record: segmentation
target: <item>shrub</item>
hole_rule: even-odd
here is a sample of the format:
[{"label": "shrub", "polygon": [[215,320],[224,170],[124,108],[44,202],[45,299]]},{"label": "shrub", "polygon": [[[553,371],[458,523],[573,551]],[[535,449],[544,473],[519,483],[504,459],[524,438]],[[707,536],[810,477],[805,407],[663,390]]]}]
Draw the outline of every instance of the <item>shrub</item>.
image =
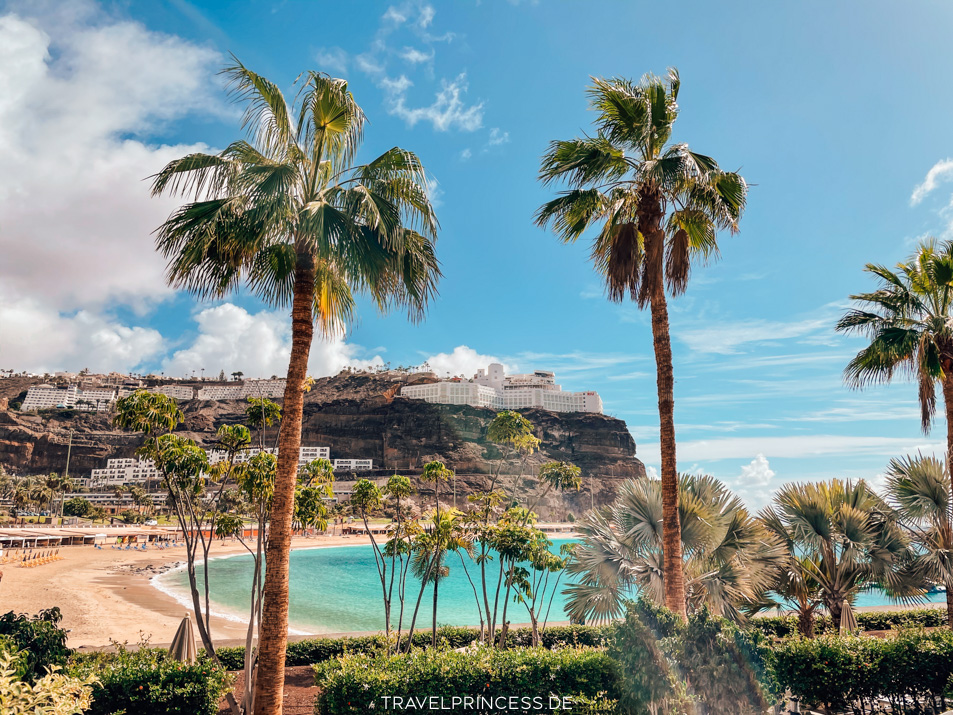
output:
[{"label": "shrub", "polygon": [[876,699],[887,698],[896,712],[903,712],[904,702],[924,699],[931,702],[936,712],[953,673],[953,633],[944,629],[929,633],[913,629],[902,631],[896,638],[852,637],[826,635],[811,639],[797,637],[777,643],[767,655],[780,687],[789,689],[793,695],[807,705],[824,707],[830,710],[844,709],[855,702],[866,712],[873,712]]},{"label": "shrub", "polygon": [[63,505],[63,512],[64,516],[86,517],[89,514],[93,507],[92,503],[87,499],[80,497],[76,497],[65,501]]},{"label": "shrub", "polygon": [[705,706],[705,712],[723,715],[753,715],[768,710],[770,694],[779,691],[773,684],[770,671],[766,666],[761,652],[751,638],[726,619],[714,616],[705,608],[690,616],[687,625],[673,641],[673,655],[690,691],[698,701]]},{"label": "shrub", "polygon": [[99,682],[93,686],[93,705],[89,711],[89,715],[110,715],[116,713],[160,715],[217,715],[219,701],[229,687],[230,675],[203,657],[191,665],[169,658],[164,650],[145,647],[132,652],[121,645],[116,653],[101,653],[77,659],[71,671],[78,676],[97,675]]},{"label": "shrub", "polygon": [[4,637],[9,649],[19,651],[23,666],[22,678],[28,682],[34,682],[42,677],[51,666],[65,666],[71,651],[66,645],[67,636],[66,631],[58,627],[62,617],[60,609],[56,607],[42,611],[34,617],[10,612],[0,615],[0,637]]},{"label": "shrub", "polygon": [[[334,659],[345,654],[385,655],[387,651],[384,635],[371,635],[337,639],[325,638],[309,639],[288,643],[286,653],[286,666],[312,665]],[[607,645],[613,631],[612,626],[554,626],[541,630],[541,643],[543,647],[552,648],[571,646],[584,646],[599,647]],[[479,631],[466,627],[445,627],[438,629],[438,649],[453,649],[467,646],[479,639]],[[223,666],[229,670],[240,670],[244,664],[244,646],[217,648],[216,653]],[[507,636],[507,646],[511,648],[531,646],[532,642],[532,630],[528,628],[518,628],[510,631]],[[422,631],[413,633],[414,647],[429,648],[431,644],[431,634]],[[406,645],[406,633],[402,637],[402,646]]]},{"label": "shrub", "polygon": [[[315,666],[316,681],[321,689],[316,705],[318,715],[362,714],[384,708],[395,709],[410,700],[447,712],[470,712],[482,710],[501,710],[498,698],[517,698],[515,708],[507,699],[505,710],[546,711],[552,699],[582,695],[586,700],[585,710],[593,712],[594,705],[605,710],[619,695],[618,667],[603,651],[587,648],[495,650],[483,647],[476,647],[465,652],[424,650],[392,657],[350,656]],[[485,698],[491,704],[486,707],[473,707],[477,697]],[[463,698],[471,698],[469,705]],[[426,702],[430,697],[438,700]]]},{"label": "shrub", "polygon": [[145,516],[132,510],[124,510],[118,515],[125,524],[134,524],[143,523],[145,520]]},{"label": "shrub", "polygon": [[652,712],[653,708],[660,712],[668,712],[670,701],[678,701],[680,688],[679,684],[658,644],[657,639],[640,618],[634,604],[630,604],[625,621],[617,628],[607,653],[617,663],[622,686],[619,703],[622,712],[637,714]]},{"label": "shrub", "polygon": [[[939,608],[923,608],[895,612],[887,611],[855,612],[855,617],[859,628],[863,631],[896,629],[914,627],[932,628],[946,626],[946,610]],[[797,615],[784,615],[786,616],[760,617],[750,619],[749,629],[757,630],[769,636],[786,637],[799,633]],[[815,617],[815,635],[833,632],[833,627],[830,615],[818,613]]]},{"label": "shrub", "polygon": [[90,706],[91,686],[95,679],[92,675],[81,678],[70,677],[56,672],[57,667],[53,666],[48,674],[31,684],[20,679],[17,673],[15,655],[0,649],[0,711],[5,715],[80,715]]}]

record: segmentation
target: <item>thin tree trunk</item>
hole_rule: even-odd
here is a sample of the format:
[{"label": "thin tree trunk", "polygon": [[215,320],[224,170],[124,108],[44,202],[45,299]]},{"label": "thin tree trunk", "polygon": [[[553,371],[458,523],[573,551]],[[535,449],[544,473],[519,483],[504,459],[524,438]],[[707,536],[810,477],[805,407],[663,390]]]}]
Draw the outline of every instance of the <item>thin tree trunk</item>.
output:
[{"label": "thin tree trunk", "polygon": [[299,252],[295,270],[292,315],[292,346],[283,405],[283,417],[280,425],[277,470],[265,559],[265,578],[263,592],[263,613],[260,625],[259,662],[254,700],[256,715],[282,715],[285,660],[288,631],[289,568],[292,520],[303,414],[303,391],[314,330],[313,301],[315,270],[311,256]]},{"label": "thin tree trunk", "polygon": [[678,506],[679,497],[674,419],[674,374],[667,307],[664,292],[660,291],[651,300],[651,319],[657,370],[658,403],[660,422],[661,482],[663,509],[663,533],[665,604],[668,609],[686,619],[687,615],[684,583],[680,520]]},{"label": "thin tree trunk", "polygon": [[436,651],[437,643],[437,614],[438,592],[438,586],[440,577],[439,570],[434,581],[433,600],[432,636],[432,648]]},{"label": "thin tree trunk", "polygon": [[[942,388],[946,413],[947,429],[947,445],[946,464],[951,492],[951,499],[953,499],[953,371],[945,370],[946,376],[942,382]],[[953,582],[945,582],[946,590],[947,614],[948,627],[953,628]],[[953,530],[953,514],[948,513],[946,517],[948,521],[947,528]]]}]

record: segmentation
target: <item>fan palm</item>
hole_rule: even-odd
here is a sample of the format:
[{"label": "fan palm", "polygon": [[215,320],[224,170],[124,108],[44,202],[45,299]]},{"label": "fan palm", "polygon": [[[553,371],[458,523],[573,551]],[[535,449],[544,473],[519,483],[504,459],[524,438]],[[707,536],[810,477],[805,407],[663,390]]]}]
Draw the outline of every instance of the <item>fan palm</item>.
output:
[{"label": "fan palm", "polygon": [[[679,512],[686,584],[686,610],[697,610],[706,606],[715,614],[742,621],[742,609],[758,600],[775,582],[785,555],[783,544],[747,513],[740,499],[712,477],[683,474],[680,478]],[[616,501],[606,507],[588,512],[576,525],[582,537],[567,567],[568,572],[577,576],[577,582],[566,587],[567,611],[574,620],[603,621],[624,616],[626,602],[637,591],[654,602],[667,605],[666,572],[663,566],[665,553],[663,493],[660,480],[634,480],[623,483]]]},{"label": "fan palm", "polygon": [[[850,296],[862,305],[844,315],[837,325],[837,331],[862,334],[870,338],[870,344],[856,355],[845,368],[845,377],[849,385],[860,388],[873,384],[890,382],[896,374],[916,379],[921,413],[921,426],[925,434],[929,432],[936,412],[936,387],[939,382],[943,398],[947,427],[947,469],[953,468],[953,360],[953,243],[930,240],[921,243],[914,254],[892,270],[878,264],[868,264],[865,270],[878,278],[877,291]],[[946,529],[953,530],[953,513],[949,511]],[[948,611],[953,612],[953,597],[948,589]],[[947,487],[953,485],[947,476]]]},{"label": "fan palm", "polygon": [[774,503],[761,512],[762,521],[774,530],[783,529],[781,536],[791,544],[791,552],[799,557],[788,562],[786,567],[801,570],[801,579],[816,581],[821,599],[831,615],[835,629],[839,629],[841,614],[845,601],[852,602],[861,590],[876,585],[892,597],[901,600],[912,600],[923,593],[923,580],[915,560],[915,554],[897,520],[897,513],[861,480],[857,482],[832,480],[828,482],[786,484],[775,494]]},{"label": "fan palm", "polygon": [[929,581],[945,584],[946,590],[948,625],[953,629],[953,525],[953,501],[951,497],[950,473],[941,459],[919,455],[915,458],[907,457],[890,460],[886,474],[886,496],[900,516],[901,522],[912,534],[915,545],[920,554],[919,561]]},{"label": "fan palm", "polygon": [[249,139],[234,142],[219,154],[191,154],[168,164],[154,179],[153,194],[168,192],[190,195],[193,200],[173,213],[157,232],[157,248],[169,260],[168,281],[201,297],[219,297],[245,284],[266,303],[292,311],[292,345],[279,434],[279,457],[267,553],[256,712],[271,715],[281,712],[288,606],[288,562],[305,382],[315,321],[324,335],[340,334],[353,318],[355,294],[364,293],[382,310],[404,306],[413,321],[422,318],[441,274],[433,251],[438,224],[427,194],[425,170],[415,154],[395,147],[364,165],[354,163],[366,117],[343,81],[312,70],[302,76],[295,105],[290,108],[278,86],[236,61],[224,70],[235,99],[246,104],[243,124]]},{"label": "fan palm", "polygon": [[591,109],[597,112],[596,135],[552,143],[541,160],[540,179],[545,185],[563,181],[570,189],[541,207],[535,216],[539,226],[551,226],[564,242],[575,242],[592,226],[600,227],[592,243],[591,258],[606,284],[609,299],[619,303],[628,295],[641,308],[650,307],[657,375],[665,549],[670,558],[665,565],[666,606],[684,617],[686,612],[678,517],[678,485],[674,420],[674,379],[666,291],[675,296],[685,292],[693,263],[717,255],[716,231],[723,228],[735,232],[746,202],[747,186],[740,174],[722,171],[713,158],[691,151],[686,144],[669,143],[678,111],[679,75],[673,68],[665,79],[647,74],[638,84],[625,79],[595,79],[588,92]]}]

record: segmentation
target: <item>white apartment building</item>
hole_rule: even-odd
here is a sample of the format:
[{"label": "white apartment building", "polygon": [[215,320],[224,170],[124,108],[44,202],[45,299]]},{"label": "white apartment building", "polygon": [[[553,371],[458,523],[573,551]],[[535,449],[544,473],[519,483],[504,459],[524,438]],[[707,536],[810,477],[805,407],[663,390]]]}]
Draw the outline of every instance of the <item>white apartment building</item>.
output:
[{"label": "white apartment building", "polygon": [[526,374],[505,375],[503,365],[494,363],[488,366],[487,370],[479,369],[471,380],[456,379],[421,385],[409,385],[401,389],[401,396],[442,404],[470,405],[476,407],[486,407],[499,410],[538,408],[558,412],[582,412],[603,413],[601,397],[595,391],[573,392],[563,391],[560,385],[556,384],[554,372],[541,370]]},{"label": "white apartment building", "polygon": [[143,483],[150,479],[160,479],[161,475],[155,467],[152,460],[144,460],[136,458],[107,459],[107,467],[92,470],[89,478],[78,481],[83,485],[92,488],[101,488],[133,483]]},{"label": "white apartment building", "polygon": [[373,460],[369,459],[335,459],[333,462],[333,466],[335,471],[341,470],[346,471],[367,471],[373,469]]},{"label": "white apartment building", "polygon": [[194,388],[189,386],[169,384],[167,385],[162,385],[151,388],[150,392],[161,394],[171,397],[177,400],[192,400],[194,397]]},{"label": "white apartment building", "polygon": [[108,411],[116,398],[116,391],[112,389],[93,389],[81,390],[76,385],[60,388],[46,384],[31,386],[21,407],[21,411],[29,411],[56,408],[69,408],[84,411]]},{"label": "white apartment building", "polygon": [[[328,447],[303,446],[299,450],[299,465],[306,464],[317,459],[325,459],[330,460],[330,452]],[[235,463],[243,463],[247,462],[254,456],[262,451],[258,448],[252,448],[238,453],[235,457]],[[227,458],[227,452],[219,450],[207,450],[210,463],[216,463]],[[277,448],[265,448],[264,452],[277,456]]]},{"label": "white apartment building", "polygon": [[[76,480],[79,485],[89,488],[104,488],[126,484],[143,483],[150,479],[158,480],[162,478],[153,461],[134,458],[108,459],[106,468],[93,469],[89,477],[80,478]],[[330,459],[329,447],[304,446],[299,449],[299,464],[306,464],[317,459]],[[255,448],[237,453],[235,463],[244,463],[261,450]],[[206,450],[211,464],[224,460],[227,456],[226,452],[218,450]],[[274,448],[266,448],[266,453],[277,454]]]},{"label": "white apartment building", "polygon": [[286,379],[249,379],[240,384],[224,385],[218,385],[198,388],[197,399],[204,400],[239,400],[251,397],[278,398],[283,397],[286,383]]}]

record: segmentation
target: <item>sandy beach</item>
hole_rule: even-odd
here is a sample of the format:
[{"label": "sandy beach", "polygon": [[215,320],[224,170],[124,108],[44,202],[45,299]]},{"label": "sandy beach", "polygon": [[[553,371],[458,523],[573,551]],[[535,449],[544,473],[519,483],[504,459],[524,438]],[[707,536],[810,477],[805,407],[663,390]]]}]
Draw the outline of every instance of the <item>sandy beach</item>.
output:
[{"label": "sandy beach", "polygon": [[[144,634],[152,644],[166,644],[171,641],[185,612],[185,607],[150,584],[150,577],[185,561],[185,550],[182,546],[168,550],[120,551],[106,547],[101,550],[88,546],[70,546],[59,549],[61,560],[33,568],[23,568],[13,564],[0,564],[0,612],[34,613],[57,605],[63,613],[63,627],[69,630],[69,645],[74,648],[107,646],[112,641],[138,643]],[[297,537],[292,548],[308,548],[364,544],[370,541],[361,536],[325,536],[321,537]],[[217,640],[244,639],[246,626],[238,622],[212,617],[212,635]],[[225,542],[213,544],[210,556],[215,557],[246,552],[239,543]]]}]

